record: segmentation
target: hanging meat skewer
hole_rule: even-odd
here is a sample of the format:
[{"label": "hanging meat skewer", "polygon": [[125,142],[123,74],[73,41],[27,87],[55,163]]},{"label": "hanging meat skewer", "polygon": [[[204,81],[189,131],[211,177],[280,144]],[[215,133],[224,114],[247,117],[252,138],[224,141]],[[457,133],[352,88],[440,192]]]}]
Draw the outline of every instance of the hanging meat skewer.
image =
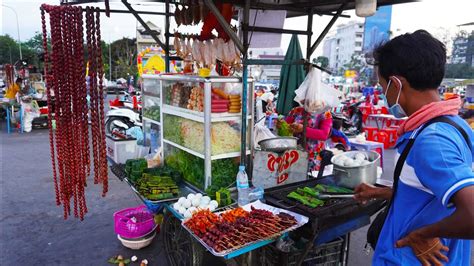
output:
[{"label": "hanging meat skewer", "polygon": [[[98,9],[87,7],[86,13],[88,81],[86,85],[83,37],[83,11],[81,7],[41,5],[41,12],[42,21],[45,76],[47,86],[46,90],[49,110],[48,117],[48,122],[50,130],[50,143],[54,185],[57,205],[63,205],[65,220],[71,213],[71,201],[74,216],[82,220],[87,212],[87,207],[84,195],[87,177],[90,173],[89,133],[88,118],[90,109],[94,178],[94,183],[101,183],[103,187],[102,195],[105,196],[108,189],[107,164],[106,160],[103,91],[104,92],[102,80],[103,72],[100,29],[100,13]],[[48,49],[46,18],[46,13],[49,14],[51,33],[51,50]],[[90,108],[87,104],[87,90],[90,96]],[[53,112],[57,130],[53,130]],[[54,107],[52,93],[54,92]]]}]

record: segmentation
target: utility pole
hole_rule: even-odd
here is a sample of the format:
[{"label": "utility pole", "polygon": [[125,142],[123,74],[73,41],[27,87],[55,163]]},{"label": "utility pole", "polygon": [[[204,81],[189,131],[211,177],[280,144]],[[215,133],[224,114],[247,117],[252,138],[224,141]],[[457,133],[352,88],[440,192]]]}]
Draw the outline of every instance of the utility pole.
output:
[{"label": "utility pole", "polygon": [[22,53],[21,44],[20,33],[19,22],[17,13],[15,9],[9,6],[5,5],[1,5],[12,10],[14,13],[16,17],[17,28],[18,38],[19,51],[20,55],[20,60],[22,60]]}]

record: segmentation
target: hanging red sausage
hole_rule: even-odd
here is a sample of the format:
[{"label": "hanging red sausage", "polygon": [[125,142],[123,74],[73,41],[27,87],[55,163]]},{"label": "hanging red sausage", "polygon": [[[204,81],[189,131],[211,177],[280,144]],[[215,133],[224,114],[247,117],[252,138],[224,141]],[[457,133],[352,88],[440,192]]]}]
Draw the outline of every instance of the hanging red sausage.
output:
[{"label": "hanging red sausage", "polygon": [[[79,7],[41,5],[41,11],[43,38],[44,60],[44,70],[47,87],[46,91],[48,100],[48,122],[50,130],[50,142],[54,187],[57,205],[63,205],[65,220],[70,215],[72,206],[74,216],[82,220],[87,212],[85,193],[86,180],[90,173],[90,155],[88,118],[90,117],[91,123],[92,147],[94,182],[103,184],[103,197],[108,189],[108,182],[105,140],[103,90],[103,71],[100,30],[100,12],[98,8],[86,7],[87,53],[87,61],[84,52],[83,19],[83,9]],[[49,13],[51,48],[48,48],[46,13]],[[85,74],[86,61],[89,66],[87,79]],[[87,97],[89,93],[90,103],[88,106]],[[57,126],[53,130],[53,120]]]}]

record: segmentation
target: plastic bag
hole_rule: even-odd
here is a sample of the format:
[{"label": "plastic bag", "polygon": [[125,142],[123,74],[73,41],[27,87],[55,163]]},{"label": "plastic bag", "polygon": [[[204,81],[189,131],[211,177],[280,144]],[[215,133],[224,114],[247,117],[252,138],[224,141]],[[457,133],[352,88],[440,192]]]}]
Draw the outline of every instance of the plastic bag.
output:
[{"label": "plastic bag", "polygon": [[259,144],[258,143],[259,141],[271,138],[275,138],[276,136],[263,124],[259,123],[255,125],[254,130],[254,142],[255,148],[260,148]]},{"label": "plastic bag", "polygon": [[296,95],[294,99],[297,102],[302,106],[304,105],[305,110],[310,113],[323,113],[331,108],[336,107],[341,103],[339,97],[343,95],[341,92],[321,82],[321,71],[315,68],[310,68],[309,72],[305,79],[298,89],[295,91]]}]

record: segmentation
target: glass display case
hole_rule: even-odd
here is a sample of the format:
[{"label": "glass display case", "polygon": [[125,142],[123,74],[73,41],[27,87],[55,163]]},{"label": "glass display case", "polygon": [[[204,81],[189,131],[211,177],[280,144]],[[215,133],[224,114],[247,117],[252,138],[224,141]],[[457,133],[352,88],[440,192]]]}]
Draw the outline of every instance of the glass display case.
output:
[{"label": "glass display case", "polygon": [[151,147],[151,152],[153,153],[158,150],[161,145],[161,113],[160,82],[157,78],[157,75],[150,75],[142,75],[143,82],[142,87],[142,96],[141,100],[142,104],[142,119],[145,144],[146,145]]},{"label": "glass display case", "polygon": [[[242,80],[238,78],[217,77],[205,78],[192,76],[163,74],[154,76],[160,83],[161,89],[160,122],[162,126],[161,146],[163,147],[163,157],[166,164],[182,172],[185,180],[198,188],[203,190],[212,185],[225,188],[233,183],[238,170],[239,160],[241,153],[242,103],[241,99],[242,89]],[[247,95],[250,96],[246,110],[247,125],[252,125],[253,111],[253,80],[249,79]],[[250,155],[250,144],[252,130],[246,130],[246,153]]]}]

